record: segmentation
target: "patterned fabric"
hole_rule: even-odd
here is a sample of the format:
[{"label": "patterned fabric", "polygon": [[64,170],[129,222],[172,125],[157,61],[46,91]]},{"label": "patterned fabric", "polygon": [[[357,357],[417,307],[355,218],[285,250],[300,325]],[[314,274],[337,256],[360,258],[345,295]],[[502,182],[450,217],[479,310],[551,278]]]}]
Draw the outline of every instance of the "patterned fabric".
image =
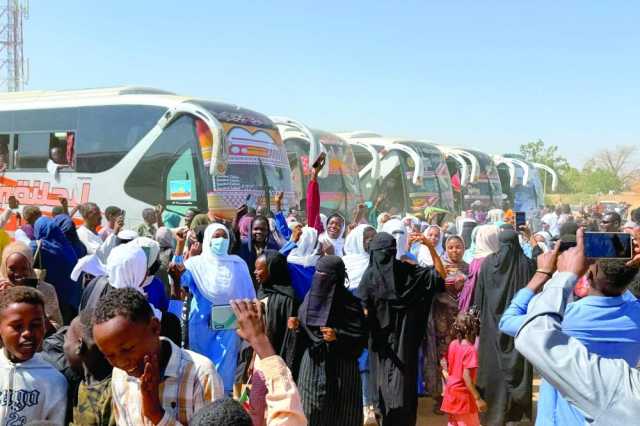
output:
[{"label": "patterned fabric", "polygon": [[[160,338],[171,345],[171,355],[164,372],[160,386],[160,397],[165,415],[158,425],[165,426],[170,426],[186,425],[197,411],[207,403],[224,397],[222,382],[213,365],[207,358],[193,352],[179,348],[167,339]],[[112,378],[113,408],[117,425],[152,425],[150,421],[142,416],[142,405],[139,379],[128,375],[125,371],[114,368]]]},{"label": "patterned fabric", "polygon": [[362,388],[357,359],[347,359],[336,357],[332,359],[314,359],[307,350],[303,356],[298,383],[303,407],[309,426],[359,426],[363,425]]},{"label": "patterned fabric", "polygon": [[79,385],[77,405],[73,407],[73,421],[70,425],[87,426],[115,426],[116,422],[112,410],[111,376],[102,381],[89,385],[83,382]]}]

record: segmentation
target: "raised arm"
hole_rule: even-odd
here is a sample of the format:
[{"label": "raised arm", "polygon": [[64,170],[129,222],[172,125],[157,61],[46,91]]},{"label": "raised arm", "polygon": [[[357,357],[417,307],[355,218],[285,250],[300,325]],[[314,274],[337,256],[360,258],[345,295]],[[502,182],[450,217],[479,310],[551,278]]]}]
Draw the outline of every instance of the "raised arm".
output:
[{"label": "raised arm", "polygon": [[622,413],[631,416],[627,418],[619,418],[619,424],[631,423],[640,408],[639,388],[640,374],[622,360],[605,359],[593,354],[589,354],[585,346],[576,339],[569,336],[562,331],[561,324],[565,308],[577,278],[586,272],[587,266],[584,254],[583,229],[577,235],[578,244],[561,255],[558,261],[558,273],[547,283],[543,292],[530,304],[529,311],[524,324],[516,336],[515,343],[517,350],[531,362],[545,379],[552,385],[571,403],[582,412],[589,423],[607,419],[603,424],[612,424],[608,416]]},{"label": "raised arm", "polygon": [[320,191],[318,181],[317,182],[318,175],[324,166],[326,159],[326,154],[321,153],[312,166],[312,175],[307,186],[306,214],[307,216],[307,226],[314,228],[318,231],[318,234],[322,233],[324,230],[320,216]]}]

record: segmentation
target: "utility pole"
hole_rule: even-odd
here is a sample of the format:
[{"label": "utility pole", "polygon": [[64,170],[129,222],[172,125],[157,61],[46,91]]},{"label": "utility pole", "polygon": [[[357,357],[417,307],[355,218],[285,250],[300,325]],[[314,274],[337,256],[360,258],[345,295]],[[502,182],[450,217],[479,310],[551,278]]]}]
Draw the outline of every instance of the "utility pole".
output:
[{"label": "utility pole", "polygon": [[24,85],[28,83],[29,66],[28,59],[25,67],[25,60],[23,54],[23,20],[28,19],[29,15],[29,9],[28,0],[6,0],[6,4],[0,8],[0,78],[1,84],[5,86],[8,92],[14,92],[22,90]]}]

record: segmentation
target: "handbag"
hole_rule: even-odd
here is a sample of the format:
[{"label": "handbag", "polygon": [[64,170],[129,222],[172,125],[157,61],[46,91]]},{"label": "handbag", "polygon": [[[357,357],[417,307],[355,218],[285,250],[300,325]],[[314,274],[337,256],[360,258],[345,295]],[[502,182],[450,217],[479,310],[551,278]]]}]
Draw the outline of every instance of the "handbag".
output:
[{"label": "handbag", "polygon": [[39,281],[44,281],[46,278],[47,270],[42,267],[41,250],[41,244],[42,244],[41,240],[37,240],[36,245],[36,251],[34,255],[33,266],[35,274]]}]

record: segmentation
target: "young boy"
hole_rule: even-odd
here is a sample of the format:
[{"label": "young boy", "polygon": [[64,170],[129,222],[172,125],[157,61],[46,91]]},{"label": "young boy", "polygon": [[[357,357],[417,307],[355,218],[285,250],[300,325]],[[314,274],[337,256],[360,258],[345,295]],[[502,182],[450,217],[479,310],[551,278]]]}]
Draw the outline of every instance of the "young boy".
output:
[{"label": "young boy", "polygon": [[101,298],[93,316],[93,337],[98,347],[113,366],[112,383],[113,406],[116,423],[124,425],[180,425],[189,423],[194,413],[208,402],[224,397],[222,382],[213,365],[207,358],[187,350],[183,350],[167,339],[160,337],[160,322],[154,315],[146,298],[137,290],[127,288],[112,290]]},{"label": "young boy", "polygon": [[115,419],[112,412],[111,383],[112,366],[108,362],[98,348],[93,338],[91,318],[91,313],[83,310],[71,323],[65,336],[64,347],[64,354],[71,367],[82,374],[82,380],[78,388],[73,407],[73,425],[84,426],[115,426]]},{"label": "young boy", "polygon": [[67,389],[67,380],[37,353],[43,342],[45,331],[44,301],[41,294],[35,289],[24,286],[15,286],[0,291],[0,335],[3,345],[0,357],[0,425],[23,425],[28,423],[42,421],[57,425],[63,425],[65,421],[65,413]]}]

